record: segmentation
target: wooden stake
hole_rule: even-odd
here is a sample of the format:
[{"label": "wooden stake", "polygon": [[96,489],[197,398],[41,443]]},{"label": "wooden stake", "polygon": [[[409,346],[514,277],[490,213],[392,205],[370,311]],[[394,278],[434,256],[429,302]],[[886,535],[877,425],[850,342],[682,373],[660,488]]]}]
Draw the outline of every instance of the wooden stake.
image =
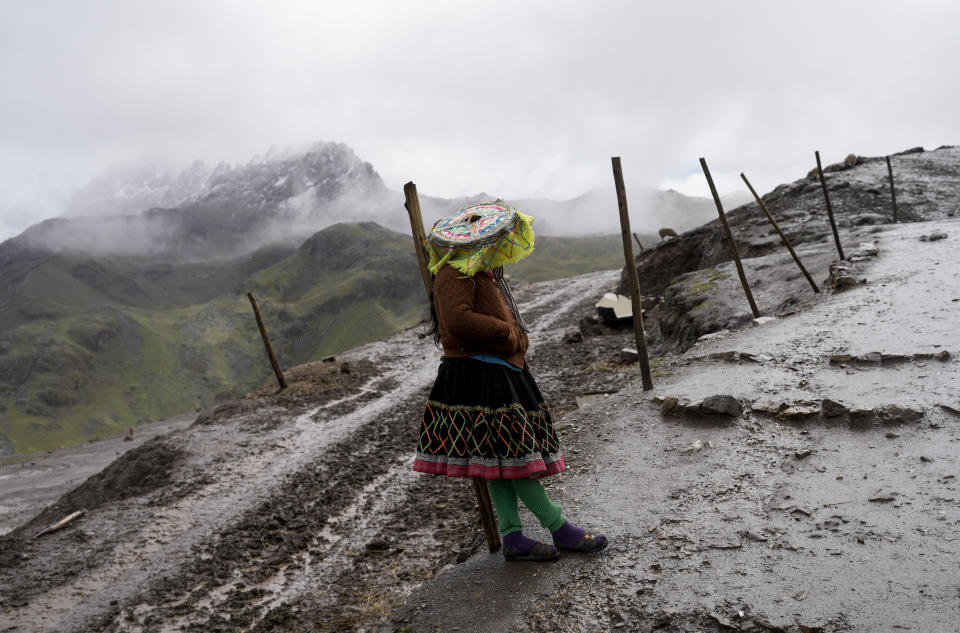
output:
[{"label": "wooden stake", "polygon": [[741,173],[741,177],[770,222],[781,238],[783,242],[801,271],[807,279],[815,293],[821,293],[819,288],[801,262],[789,241],[776,222],[760,197],[754,189],[745,174]]},{"label": "wooden stake", "polygon": [[633,233],[634,240],[635,240],[641,252],[645,249],[644,248],[637,234]]},{"label": "wooden stake", "polygon": [[888,170],[888,175],[892,199],[893,215],[893,222],[898,224],[898,209],[895,192],[894,182],[890,157],[886,155],[885,159]]},{"label": "wooden stake", "polygon": [[825,180],[821,165],[819,151],[815,151],[816,162],[818,174],[826,204],[829,219],[839,256],[841,260],[845,260],[838,234],[835,222],[831,203],[829,197]]},{"label": "wooden stake", "polygon": [[[416,186],[413,182],[409,182],[404,185],[405,207],[409,215],[415,250],[428,300],[432,305],[432,289],[433,279],[428,267],[429,259],[425,244],[426,238]],[[501,548],[501,542],[486,481],[478,477],[474,477],[472,482],[477,499],[481,522],[490,552],[494,553]]]},{"label": "wooden stake", "polygon": [[625,262],[631,287],[632,313],[642,381],[643,390],[652,390],[653,386],[645,337],[639,286],[638,274],[632,250],[631,235],[627,202],[621,166],[620,157],[611,157],[612,166],[618,202]]},{"label": "wooden stake", "polygon": [[734,241],[723,211],[721,201],[704,158],[700,157],[700,163],[706,178],[717,208],[721,224],[725,234],[729,246],[731,250],[741,283],[753,314],[754,318],[758,318],[760,314],[747,281],[743,267]]},{"label": "wooden stake", "polygon": [[409,216],[417,259],[428,299],[431,303],[433,278],[428,269],[429,257],[425,245],[426,238],[416,186],[412,181],[404,184],[405,204]]},{"label": "wooden stake", "polygon": [[269,337],[266,330],[258,303],[252,292],[248,292],[247,295],[251,303],[262,338],[270,361],[281,389],[286,389],[288,386],[276,357]]}]

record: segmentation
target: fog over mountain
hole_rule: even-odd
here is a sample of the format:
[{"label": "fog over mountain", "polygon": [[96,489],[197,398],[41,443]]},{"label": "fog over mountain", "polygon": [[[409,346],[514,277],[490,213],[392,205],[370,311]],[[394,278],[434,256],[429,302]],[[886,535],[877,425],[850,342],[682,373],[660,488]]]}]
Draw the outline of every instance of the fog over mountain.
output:
[{"label": "fog over mountain", "polygon": [[[54,252],[65,250],[124,255],[173,256],[197,261],[233,257],[274,243],[294,246],[317,231],[341,221],[373,221],[392,229],[408,233],[410,224],[403,208],[403,192],[390,190],[373,167],[344,143],[318,142],[302,148],[273,149],[236,166],[222,161],[213,168],[198,160],[180,171],[158,162],[111,167],[70,196],[63,217],[39,222],[11,241],[18,246]],[[526,199],[508,200],[536,218],[538,234],[564,236],[608,234],[620,232],[616,196],[612,187],[591,191],[570,200]],[[686,231],[716,216],[714,201],[647,187],[635,187],[628,190],[633,230],[652,233],[664,226]],[[424,221],[428,224],[464,205],[497,199],[501,195],[486,192],[450,199],[421,193]],[[734,194],[725,202],[729,208],[746,201],[745,194]]]}]

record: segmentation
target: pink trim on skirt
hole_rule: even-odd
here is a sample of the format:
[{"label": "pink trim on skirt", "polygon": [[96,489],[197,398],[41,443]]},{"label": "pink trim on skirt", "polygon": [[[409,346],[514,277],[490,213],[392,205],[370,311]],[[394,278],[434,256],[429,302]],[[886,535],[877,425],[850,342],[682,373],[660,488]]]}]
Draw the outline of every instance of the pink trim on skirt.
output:
[{"label": "pink trim on skirt", "polygon": [[445,475],[451,477],[479,477],[485,479],[512,479],[531,478],[536,479],[561,473],[565,470],[565,461],[561,455],[555,460],[547,463],[542,459],[536,459],[519,466],[488,466],[474,462],[466,464],[458,464],[441,461],[429,461],[419,458],[415,459],[413,466],[414,471],[431,474]]}]

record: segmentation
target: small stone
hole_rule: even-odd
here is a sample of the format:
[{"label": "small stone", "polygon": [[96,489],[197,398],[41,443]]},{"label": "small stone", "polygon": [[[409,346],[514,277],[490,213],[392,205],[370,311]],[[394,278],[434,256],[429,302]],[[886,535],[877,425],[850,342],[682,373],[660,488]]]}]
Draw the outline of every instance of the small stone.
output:
[{"label": "small stone", "polygon": [[885,434],[885,438],[890,439],[895,439],[900,437],[899,433],[894,432],[890,431],[892,432],[888,432]]},{"label": "small stone", "polygon": [[895,405],[887,405],[878,409],[877,413],[882,421],[886,423],[904,423],[915,422],[923,417],[924,413],[922,409],[916,409]]},{"label": "small stone", "polygon": [[739,400],[730,395],[713,395],[703,399],[699,407],[701,412],[707,414],[713,414],[728,415],[734,417],[739,417],[743,411]]},{"label": "small stone", "polygon": [[894,501],[899,494],[895,492],[891,492],[885,493],[881,490],[878,490],[872,497],[868,498],[868,501],[878,503],[883,503],[890,502]]},{"label": "small stone", "polygon": [[819,407],[802,405],[793,405],[780,412],[778,417],[783,420],[789,420],[794,421],[801,420],[818,415],[820,411]]},{"label": "small stone", "polygon": [[834,354],[830,356],[830,363],[832,364],[847,363],[852,361],[854,357],[848,353],[840,353],[838,354]]},{"label": "small stone", "polygon": [[768,539],[760,534],[749,530],[741,530],[738,534],[744,538],[751,541],[760,542],[766,542]]},{"label": "small stone", "polygon": [[926,456],[921,456],[919,461],[926,463],[930,463],[934,461],[933,458]]},{"label": "small stone", "polygon": [[707,341],[724,336],[724,335],[729,334],[729,329],[723,329],[718,331],[702,335],[697,340],[698,344],[700,342]]},{"label": "small stone", "polygon": [[595,316],[588,316],[580,319],[579,324],[579,328],[583,336],[597,336],[603,334],[604,328]]},{"label": "small stone", "polygon": [[762,316],[753,319],[752,322],[753,326],[760,326],[777,320],[776,317],[770,316]]},{"label": "small stone", "polygon": [[882,360],[882,354],[877,351],[869,352],[856,358],[858,361],[866,363],[879,364]]},{"label": "small stone", "polygon": [[676,411],[679,402],[677,398],[673,397],[664,397],[661,408],[663,416],[673,415]]},{"label": "small stone", "polygon": [[772,415],[776,415],[788,406],[786,403],[772,400],[758,400],[751,405],[751,409],[757,412],[766,413]]},{"label": "small stone", "polygon": [[841,416],[849,412],[849,408],[845,405],[839,402],[829,399],[823,399],[821,402],[821,411],[824,417],[829,418]]},{"label": "small stone", "polygon": [[579,343],[583,341],[583,334],[580,329],[576,328],[569,328],[564,334],[562,339],[563,343],[568,344],[572,344]]},{"label": "small stone", "polygon": [[620,350],[619,357],[621,361],[630,362],[634,362],[638,361],[639,357],[638,351],[635,348],[625,347]]},{"label": "small stone", "polygon": [[944,239],[948,237],[946,233],[939,231],[935,231],[928,236],[928,240],[932,242]]},{"label": "small stone", "polygon": [[705,445],[703,441],[698,440],[681,450],[680,453],[683,454],[698,452],[703,449]]},{"label": "small stone", "polygon": [[941,351],[934,354],[934,359],[944,362],[949,360],[951,357],[950,353],[946,349]]},{"label": "small stone", "polygon": [[797,460],[801,460],[806,458],[813,454],[810,449],[801,449],[803,450],[796,451],[794,455]]}]

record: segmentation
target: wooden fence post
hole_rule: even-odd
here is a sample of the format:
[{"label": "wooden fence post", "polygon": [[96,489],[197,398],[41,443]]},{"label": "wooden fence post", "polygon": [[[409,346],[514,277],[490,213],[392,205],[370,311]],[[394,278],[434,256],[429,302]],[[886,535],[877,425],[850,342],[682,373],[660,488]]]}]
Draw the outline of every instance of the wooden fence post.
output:
[{"label": "wooden fence post", "polygon": [[821,165],[821,160],[819,155],[819,151],[815,151],[817,170],[827,208],[829,220],[835,240],[836,246],[841,260],[845,260],[837,230],[831,203],[829,197],[825,180]]},{"label": "wooden fence post", "polygon": [[753,314],[754,318],[758,318],[760,314],[747,281],[737,248],[726,220],[721,201],[704,158],[699,159],[718,211],[720,221],[733,256],[739,277]]},{"label": "wooden fence post", "polygon": [[886,156],[885,158],[887,167],[892,200],[893,214],[893,222],[898,224],[898,206],[896,200],[894,182],[890,157]]},{"label": "wooden fence post", "polygon": [[646,344],[640,295],[638,274],[633,254],[628,209],[620,157],[611,157],[612,166],[618,202],[625,262],[631,287],[632,314],[643,388],[645,391],[653,389],[653,385]]},{"label": "wooden fence post", "polygon": [[[413,182],[409,182],[404,185],[405,204],[410,220],[415,250],[428,301],[432,304],[432,289],[433,279],[428,267],[429,258],[425,246],[426,238],[416,186]],[[501,540],[496,525],[496,521],[486,482],[482,478],[474,477],[472,482],[477,499],[482,527],[491,553],[498,551],[501,547]]]},{"label": "wooden fence post", "polygon": [[252,291],[247,293],[249,299],[253,309],[258,327],[262,337],[266,350],[269,359],[281,389],[286,389],[288,386],[276,357],[269,337],[266,330],[258,303]]},{"label": "wooden fence post", "polygon": [[810,284],[815,293],[821,293],[819,288],[803,265],[786,236],[775,221],[768,209],[747,178],[744,173],[741,173],[741,177],[753,195],[756,201],[774,228],[777,232],[799,268]]}]

